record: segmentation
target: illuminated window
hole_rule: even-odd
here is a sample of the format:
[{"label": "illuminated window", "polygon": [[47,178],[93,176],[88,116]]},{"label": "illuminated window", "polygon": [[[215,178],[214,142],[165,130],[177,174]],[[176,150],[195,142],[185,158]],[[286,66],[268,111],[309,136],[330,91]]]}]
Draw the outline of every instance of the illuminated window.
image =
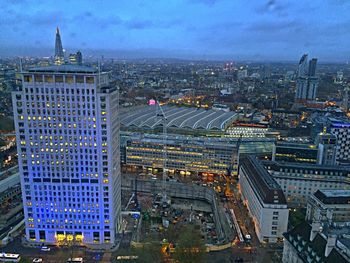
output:
[{"label": "illuminated window", "polygon": [[62,83],[63,81],[63,76],[56,75],[55,78],[55,82],[58,83]]},{"label": "illuminated window", "polygon": [[94,77],[86,77],[86,83],[90,84],[94,84]]},{"label": "illuminated window", "polygon": [[43,82],[43,78],[42,77],[44,76],[40,75],[34,75],[35,82]]},{"label": "illuminated window", "polygon": [[49,83],[53,83],[53,76],[51,75],[46,75],[44,76],[45,82]]},{"label": "illuminated window", "polygon": [[84,76],[76,76],[76,83],[84,83]]},{"label": "illuminated window", "polygon": [[32,82],[32,76],[30,75],[25,75],[24,78],[24,82]]},{"label": "illuminated window", "polygon": [[65,82],[68,83],[73,83],[74,81],[74,80],[73,76],[65,76]]}]

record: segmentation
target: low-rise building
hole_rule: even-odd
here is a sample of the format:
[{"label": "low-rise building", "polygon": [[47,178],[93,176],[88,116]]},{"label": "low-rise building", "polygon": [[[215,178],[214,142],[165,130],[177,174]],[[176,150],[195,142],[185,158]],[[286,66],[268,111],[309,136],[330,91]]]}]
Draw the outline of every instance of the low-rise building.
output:
[{"label": "low-rise building", "polygon": [[285,239],[284,240],[283,256],[282,263],[307,263],[311,262],[338,263],[343,263],[350,262],[349,254],[350,240],[346,235],[349,231],[348,227],[342,230],[344,234],[339,234],[340,230],[336,231],[328,230],[324,230],[319,223],[315,222],[310,225],[305,221],[290,231],[284,234]]},{"label": "low-rise building", "polygon": [[274,145],[272,159],[274,161],[297,162],[308,163],[317,163],[318,151],[318,149],[316,145],[308,143],[285,142],[278,142]]},{"label": "low-rise building", "polygon": [[[203,136],[197,137],[181,135],[168,134],[166,142],[167,157],[167,169],[172,170],[197,173],[203,173],[226,174],[228,168],[232,168],[233,175],[238,174],[238,160],[237,155],[255,154],[271,155],[272,149],[275,139],[273,138],[227,138],[209,137]],[[163,169],[163,154],[164,144],[163,135],[155,134],[122,132],[120,140],[121,163],[129,167],[135,166],[144,168]]]},{"label": "low-rise building", "polygon": [[243,202],[247,207],[254,223],[255,231],[260,242],[274,243],[282,240],[283,236],[283,233],[287,231],[288,217],[289,212],[284,194],[281,188],[271,175],[270,175],[257,158],[253,156],[249,156],[242,159],[240,163],[239,178],[241,197]]},{"label": "low-rise building", "polygon": [[176,136],[168,135],[165,148],[164,143],[163,136],[151,135],[144,136],[135,134],[129,139],[125,141],[126,146],[125,157],[126,164],[129,166],[136,166],[144,168],[158,168],[162,169],[164,164],[164,150],[166,150],[167,159],[166,164],[167,169],[172,170],[187,172],[202,173],[200,172],[219,174],[226,174],[228,168],[233,167],[232,172],[237,174],[237,170],[238,160],[237,156],[238,152],[236,142],[225,139],[215,138]]},{"label": "low-rise building", "polygon": [[319,190],[310,196],[307,205],[306,220],[311,221],[316,220],[322,222],[327,222],[334,225],[338,225],[347,224],[350,220],[350,190]]},{"label": "low-rise building", "polygon": [[350,189],[350,168],[345,166],[330,166],[314,164],[283,162],[263,161],[264,167],[271,175],[281,187],[287,199],[288,204],[291,206],[301,206],[305,205],[310,195],[320,189]]}]

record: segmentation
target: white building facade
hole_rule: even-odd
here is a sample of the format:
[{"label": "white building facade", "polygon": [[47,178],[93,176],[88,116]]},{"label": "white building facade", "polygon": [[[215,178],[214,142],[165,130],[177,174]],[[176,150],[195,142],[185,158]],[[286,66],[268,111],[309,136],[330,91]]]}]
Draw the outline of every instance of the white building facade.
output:
[{"label": "white building facade", "polygon": [[239,178],[240,189],[243,203],[246,205],[253,220],[255,228],[255,231],[260,242],[274,243],[282,241],[283,233],[287,231],[288,217],[289,212],[284,194],[279,186],[263,167],[259,161],[250,155],[248,158],[243,159],[240,165]]},{"label": "white building facade", "polygon": [[332,190],[341,189],[350,189],[350,171],[349,167],[335,166],[331,166],[311,164],[284,162],[278,162],[264,161],[263,163],[265,168],[273,177],[282,189],[289,205],[294,207],[301,206],[305,206],[309,197],[315,192],[320,189],[328,189]]},{"label": "white building facade", "polygon": [[120,226],[121,194],[121,184],[119,154],[119,110],[118,105],[119,97],[117,88],[109,86],[108,73],[99,73],[96,69],[82,66],[62,65],[34,68],[22,73],[22,87],[12,95],[13,102],[20,175],[24,207],[26,239],[31,242],[52,243],[57,243],[69,241],[88,244],[113,244]]}]

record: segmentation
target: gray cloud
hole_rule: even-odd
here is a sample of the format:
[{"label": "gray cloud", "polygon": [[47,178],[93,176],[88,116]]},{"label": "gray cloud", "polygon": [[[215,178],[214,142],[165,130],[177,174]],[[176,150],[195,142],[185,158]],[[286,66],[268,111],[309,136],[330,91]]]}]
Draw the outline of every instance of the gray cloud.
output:
[{"label": "gray cloud", "polygon": [[287,9],[288,11],[288,4],[285,2],[282,3],[281,1],[273,0],[269,0],[265,2],[265,4],[259,6],[255,9],[256,13],[261,14],[276,14],[279,16],[287,16],[288,14]]},{"label": "gray cloud", "polygon": [[249,26],[248,27],[249,30],[262,33],[271,34],[282,31],[283,32],[291,32],[289,31],[293,29],[295,30],[299,30],[302,28],[302,24],[300,22],[292,20],[285,20],[283,21],[259,21],[254,23]]},{"label": "gray cloud", "polygon": [[124,24],[126,28],[133,29],[144,29],[154,27],[154,23],[152,21],[148,20],[134,19],[130,19],[132,20],[125,21]]}]

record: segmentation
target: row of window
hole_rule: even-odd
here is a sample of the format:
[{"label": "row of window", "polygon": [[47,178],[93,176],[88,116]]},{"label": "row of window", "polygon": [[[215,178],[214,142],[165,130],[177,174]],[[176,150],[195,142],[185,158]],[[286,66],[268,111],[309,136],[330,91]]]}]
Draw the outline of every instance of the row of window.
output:
[{"label": "row of window", "polygon": [[72,75],[47,75],[35,74],[33,75],[24,75],[23,80],[28,83],[35,82],[39,82],[39,83],[43,82],[52,83],[68,83],[70,84],[75,83],[79,83],[94,84],[96,79],[92,76]]}]

